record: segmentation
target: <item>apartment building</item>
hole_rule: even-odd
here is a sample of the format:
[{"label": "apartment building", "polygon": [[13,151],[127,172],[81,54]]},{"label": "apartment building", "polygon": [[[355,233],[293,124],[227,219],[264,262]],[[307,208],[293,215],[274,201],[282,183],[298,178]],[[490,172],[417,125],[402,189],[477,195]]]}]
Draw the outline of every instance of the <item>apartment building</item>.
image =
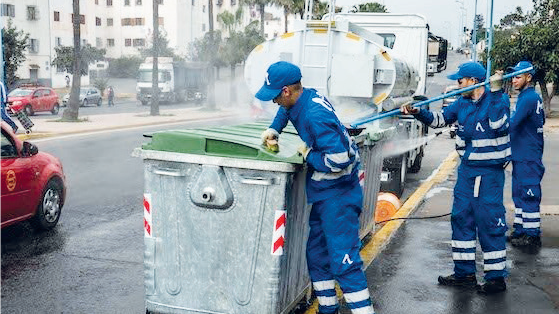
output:
[{"label": "apartment building", "polygon": [[[73,46],[73,32],[72,23],[73,9],[71,0],[1,0],[1,9],[0,14],[2,27],[6,26],[9,20],[20,30],[30,34],[30,47],[27,52],[27,59],[20,67],[17,75],[24,81],[31,81],[55,87],[62,87],[66,85],[66,76],[72,76],[50,65],[55,56],[55,46]],[[139,55],[139,49],[150,46],[153,32],[153,0],[80,0],[81,43],[106,49],[108,59],[131,55]],[[169,46],[173,48],[177,54],[185,56],[190,42],[203,36],[209,29],[208,0],[154,0],[160,2],[159,11],[159,28],[169,41]],[[213,0],[214,8],[213,13],[215,30],[223,27],[217,21],[217,15],[223,11],[235,12],[240,5],[240,0]],[[259,17],[254,8],[245,8],[242,26],[246,25]],[[90,65],[90,70],[106,68],[106,62]],[[83,76],[82,85],[90,84],[89,76]]]}]

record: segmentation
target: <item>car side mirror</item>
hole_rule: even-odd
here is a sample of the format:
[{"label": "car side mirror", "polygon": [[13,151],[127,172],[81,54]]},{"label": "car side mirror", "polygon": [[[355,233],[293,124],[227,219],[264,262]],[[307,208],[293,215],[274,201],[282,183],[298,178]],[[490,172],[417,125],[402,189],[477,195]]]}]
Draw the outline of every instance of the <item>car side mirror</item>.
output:
[{"label": "car side mirror", "polygon": [[25,157],[30,157],[35,155],[38,154],[39,151],[37,146],[29,142],[25,141],[24,143],[23,141],[22,156]]}]

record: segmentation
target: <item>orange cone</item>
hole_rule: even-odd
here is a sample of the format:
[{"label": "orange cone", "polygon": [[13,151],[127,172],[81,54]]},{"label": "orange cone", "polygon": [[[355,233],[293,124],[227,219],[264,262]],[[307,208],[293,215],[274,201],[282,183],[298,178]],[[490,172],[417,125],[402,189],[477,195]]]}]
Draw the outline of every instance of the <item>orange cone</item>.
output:
[{"label": "orange cone", "polygon": [[378,197],[375,212],[375,222],[378,223],[390,219],[397,211],[401,207],[401,203],[398,197],[391,193],[387,193],[381,192]]}]

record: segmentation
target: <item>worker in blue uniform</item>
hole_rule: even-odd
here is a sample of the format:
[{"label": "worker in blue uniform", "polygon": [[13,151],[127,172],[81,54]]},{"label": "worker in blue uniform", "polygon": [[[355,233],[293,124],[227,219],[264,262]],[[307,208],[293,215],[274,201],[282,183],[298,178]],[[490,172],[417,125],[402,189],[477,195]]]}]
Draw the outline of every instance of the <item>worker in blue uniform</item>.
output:
[{"label": "worker in blue uniform", "polygon": [[320,313],[337,313],[339,308],[335,290],[336,280],[344,294],[348,306],[353,313],[369,314],[374,312],[365,276],[362,270],[362,261],[359,254],[360,243],[359,234],[359,216],[362,207],[363,193],[358,181],[359,157],[357,148],[336,115],[333,107],[328,100],[313,89],[303,88],[301,84],[301,71],[296,65],[281,61],[273,64],[268,68],[264,84],[255,97],[265,102],[272,100],[280,106],[272,124],[262,135],[263,144],[276,139],[290,120],[305,144],[298,150],[307,163],[306,194],[308,202],[313,204],[309,219],[310,231],[307,243],[307,265],[314,290],[318,300]]},{"label": "worker in blue uniform", "polygon": [[1,112],[2,120],[8,123],[12,128],[14,132],[15,133],[16,133],[18,128],[16,124],[7,113],[7,95],[4,83],[0,80],[0,98]]},{"label": "worker in blue uniform", "polygon": [[[454,190],[454,199],[451,216],[452,238],[452,254],[454,262],[454,273],[448,276],[439,276],[438,283],[447,286],[456,286],[477,287],[479,293],[490,294],[506,290],[506,233],[505,210],[503,205],[504,171],[503,167],[510,158],[511,153],[509,133],[509,107],[503,96],[501,89],[502,83],[502,72],[491,77],[491,91],[484,86],[462,93],[461,97],[441,112],[435,112],[406,105],[400,109],[405,114],[413,114],[416,119],[436,129],[457,122],[456,149],[461,159],[457,180]],[[485,81],[486,72],[483,66],[475,62],[467,62],[459,66],[457,72],[447,77],[457,81],[461,89]],[[475,257],[476,247],[476,233],[483,252],[485,279],[485,284],[477,286]]]},{"label": "worker in blue uniform", "polygon": [[[514,230],[509,237],[513,246],[532,248],[536,249],[541,247],[540,228],[540,204],[542,195],[540,183],[545,171],[542,159],[544,145],[543,128],[545,121],[545,116],[542,99],[536,92],[533,86],[535,70],[512,77],[512,87],[521,92],[516,103],[516,108],[510,120],[510,130],[513,168],[512,183],[512,196],[515,206]],[[526,61],[522,61],[510,69],[514,72],[532,67],[531,63]]]}]

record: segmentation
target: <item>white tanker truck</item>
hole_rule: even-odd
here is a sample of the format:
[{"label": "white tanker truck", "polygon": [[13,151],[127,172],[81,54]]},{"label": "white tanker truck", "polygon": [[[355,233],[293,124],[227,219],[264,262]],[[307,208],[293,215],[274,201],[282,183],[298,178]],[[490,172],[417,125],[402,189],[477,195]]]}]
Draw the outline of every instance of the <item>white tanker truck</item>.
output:
[{"label": "white tanker truck", "polygon": [[[245,62],[245,79],[251,92],[255,93],[261,86],[268,66],[277,61],[286,61],[296,64],[301,68],[303,86],[316,89],[331,100],[343,122],[348,124],[356,119],[393,109],[406,102],[424,99],[427,64],[427,50],[428,30],[425,18],[415,14],[346,13],[327,16],[322,20],[304,20],[296,21],[295,30],[265,42],[254,49]],[[407,171],[416,172],[420,169],[425,145],[420,145],[419,139],[426,135],[427,130],[425,126],[411,117],[397,117],[375,121],[363,127],[382,129],[389,142],[394,143],[393,152],[402,148],[396,146],[397,140],[404,140],[409,145],[409,139],[418,139],[418,144],[408,150],[404,149],[393,156],[385,158],[381,180],[381,190],[392,192],[400,196],[403,191]]]}]

